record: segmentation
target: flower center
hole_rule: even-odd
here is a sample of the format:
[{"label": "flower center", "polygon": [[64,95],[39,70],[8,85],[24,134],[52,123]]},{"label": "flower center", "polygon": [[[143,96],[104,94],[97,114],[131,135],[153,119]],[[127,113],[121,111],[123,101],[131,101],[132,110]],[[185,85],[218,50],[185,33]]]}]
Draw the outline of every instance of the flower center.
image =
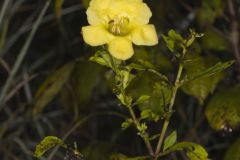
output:
[{"label": "flower center", "polygon": [[115,35],[119,36],[123,36],[127,34],[128,34],[129,30],[129,18],[125,17],[121,17],[118,16],[114,17],[114,19],[112,19],[109,21],[108,22],[108,31]]}]

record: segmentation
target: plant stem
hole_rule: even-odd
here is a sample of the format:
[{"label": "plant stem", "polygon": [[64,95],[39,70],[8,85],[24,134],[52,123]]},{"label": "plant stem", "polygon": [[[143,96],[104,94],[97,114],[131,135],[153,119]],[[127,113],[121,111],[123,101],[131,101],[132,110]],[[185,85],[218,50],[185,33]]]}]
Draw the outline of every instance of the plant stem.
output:
[{"label": "plant stem", "polygon": [[[144,132],[144,135],[147,135],[143,137],[144,142],[148,150],[150,155],[153,156],[154,154],[154,152],[151,144],[148,138],[148,134]],[[136,126],[140,126],[140,124],[136,117],[136,116],[131,106],[129,106],[128,109],[132,118],[136,128],[138,127]]]},{"label": "plant stem", "polygon": [[[181,63],[180,62],[179,67],[176,79],[174,85],[172,92],[172,95],[169,106],[169,112],[172,112],[173,107],[175,100],[176,96],[179,86],[180,79],[182,74],[183,68],[183,64]],[[169,117],[165,119],[163,126],[158,142],[156,150],[154,156],[155,154],[155,159],[153,160],[157,160],[159,154],[162,146],[165,135],[170,121],[170,117]]]},{"label": "plant stem", "polygon": [[240,71],[240,57],[239,40],[239,24],[236,10],[234,5],[234,1],[233,0],[229,0],[227,1],[228,3],[228,8],[230,15],[231,22],[230,25],[230,37],[229,37],[232,47],[233,53],[236,59],[237,69],[239,73]]},{"label": "plant stem", "polygon": [[[132,104],[129,104],[125,106],[128,108],[128,109],[132,119],[133,119],[133,122],[137,130],[139,125],[140,127],[140,124],[133,109]],[[154,152],[151,144],[148,137],[148,133],[144,132],[143,134],[145,135],[142,137],[147,148],[150,155],[150,156],[154,156]],[[112,56],[110,56],[110,60],[113,68],[112,68],[115,73],[117,74],[118,72],[119,71],[117,66],[116,65]],[[120,90],[126,100],[126,96],[125,91],[122,87]],[[122,64],[125,65],[125,63],[126,62],[122,61]]]}]

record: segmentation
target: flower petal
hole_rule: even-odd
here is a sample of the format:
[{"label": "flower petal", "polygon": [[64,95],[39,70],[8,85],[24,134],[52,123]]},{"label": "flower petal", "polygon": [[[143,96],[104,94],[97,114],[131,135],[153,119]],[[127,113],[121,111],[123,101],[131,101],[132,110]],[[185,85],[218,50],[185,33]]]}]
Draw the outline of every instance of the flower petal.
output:
[{"label": "flower petal", "polygon": [[105,44],[112,40],[115,37],[107,31],[104,27],[100,26],[84,26],[86,27],[82,27],[82,32],[84,41],[88,44],[92,46],[97,46]]},{"label": "flower petal", "polygon": [[136,9],[135,11],[135,15],[136,15],[134,19],[133,18],[133,22],[137,22],[135,23],[143,25],[145,24],[148,24],[151,17],[152,17],[152,13],[150,9],[147,5],[148,4],[142,3],[144,2],[140,2],[138,3],[137,3],[134,5]]},{"label": "flower petal", "polygon": [[139,45],[145,45],[149,46],[156,45],[158,43],[158,39],[156,31],[154,25],[148,24],[150,25],[146,25],[140,26],[134,29],[131,34],[131,40],[132,40],[134,44]]},{"label": "flower petal", "polygon": [[103,18],[104,13],[106,13],[108,9],[108,7],[110,3],[113,0],[92,0],[90,3],[89,7],[86,12],[88,21],[88,23],[92,25],[96,25],[103,24],[104,19]]},{"label": "flower petal", "polygon": [[126,38],[122,37],[116,37],[116,38],[109,42],[108,45],[108,49],[111,55],[116,58],[121,60],[125,60],[130,58],[134,54],[133,45],[132,47],[132,42]]}]

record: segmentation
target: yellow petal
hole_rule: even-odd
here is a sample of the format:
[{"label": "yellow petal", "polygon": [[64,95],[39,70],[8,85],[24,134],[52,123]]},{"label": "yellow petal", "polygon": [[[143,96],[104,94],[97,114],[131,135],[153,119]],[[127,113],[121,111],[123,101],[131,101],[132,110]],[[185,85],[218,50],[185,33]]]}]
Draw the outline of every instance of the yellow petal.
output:
[{"label": "yellow petal", "polygon": [[97,25],[105,23],[103,21],[103,17],[102,15],[107,12],[108,7],[110,3],[113,0],[92,0],[90,3],[89,7],[86,12],[88,21],[89,24],[93,25]]},{"label": "yellow petal", "polygon": [[136,22],[138,24],[145,25],[143,24],[148,24],[150,19],[152,15],[152,13],[150,9],[147,5],[148,4],[146,4],[142,2],[138,3],[136,3],[135,8],[136,8],[135,13],[136,11],[135,15],[137,16],[133,19],[133,22]]},{"label": "yellow petal", "polygon": [[107,31],[104,27],[100,26],[84,26],[86,27],[82,27],[82,32],[84,41],[88,44],[92,46],[97,46],[105,44],[112,40],[115,37]]},{"label": "yellow petal", "polygon": [[131,40],[132,40],[134,44],[139,45],[145,45],[149,46],[156,45],[158,43],[158,39],[156,31],[154,25],[148,24],[150,25],[145,25],[136,27],[131,33]]},{"label": "yellow petal", "polygon": [[131,58],[134,53],[133,46],[132,47],[132,42],[126,38],[122,37],[116,37],[116,38],[109,42],[108,45],[108,49],[111,55],[116,58],[122,60],[126,60],[130,58]]},{"label": "yellow petal", "polygon": [[150,8],[144,3],[143,4],[142,0],[112,0],[108,7],[108,10],[105,10],[105,12],[108,12],[110,17],[117,15],[122,15],[128,17],[131,21],[131,23],[141,25],[148,24],[149,20],[152,15]]}]

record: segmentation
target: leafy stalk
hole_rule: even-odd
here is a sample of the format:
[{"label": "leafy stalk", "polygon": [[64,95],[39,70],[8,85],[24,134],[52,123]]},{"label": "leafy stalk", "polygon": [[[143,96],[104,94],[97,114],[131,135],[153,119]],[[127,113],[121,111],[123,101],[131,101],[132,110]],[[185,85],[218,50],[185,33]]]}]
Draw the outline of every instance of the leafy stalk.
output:
[{"label": "leafy stalk", "polygon": [[[180,62],[179,65],[177,76],[173,87],[171,100],[170,101],[169,108],[169,112],[172,112],[176,96],[178,89],[180,86],[179,84],[183,69],[183,63]],[[170,120],[170,117],[167,117],[164,122],[162,130],[160,134],[160,135],[156,149],[154,156],[155,154],[155,160],[157,160],[159,154],[161,150],[161,149],[164,139]],[[183,53],[183,57],[185,54],[186,53]]]},{"label": "leafy stalk", "polygon": [[[133,109],[133,105],[132,103],[128,103],[124,105],[127,107],[127,108],[133,121],[133,123],[136,129],[138,130],[138,129],[141,125]],[[152,156],[154,155],[154,152],[148,136],[148,132],[147,134],[146,131],[143,131],[142,134],[144,136],[141,136],[143,139],[147,149],[148,149],[149,154]],[[115,73],[118,74],[119,70],[119,69],[115,62],[114,61],[113,57],[111,55],[110,57],[111,63],[113,68],[112,68]],[[127,102],[127,97],[125,91],[125,90],[122,86],[119,88],[121,93],[123,96],[124,101]],[[124,61],[123,64],[124,65],[125,65]]]},{"label": "leafy stalk", "polygon": [[[154,152],[151,144],[148,137],[148,133],[145,132],[145,131],[143,132],[144,136],[143,139],[146,146],[148,150],[150,155],[153,156],[154,154]],[[137,129],[139,125],[140,127],[140,124],[137,118],[136,117],[135,113],[132,108],[132,106],[129,106],[128,109],[133,120],[135,126]]]}]

